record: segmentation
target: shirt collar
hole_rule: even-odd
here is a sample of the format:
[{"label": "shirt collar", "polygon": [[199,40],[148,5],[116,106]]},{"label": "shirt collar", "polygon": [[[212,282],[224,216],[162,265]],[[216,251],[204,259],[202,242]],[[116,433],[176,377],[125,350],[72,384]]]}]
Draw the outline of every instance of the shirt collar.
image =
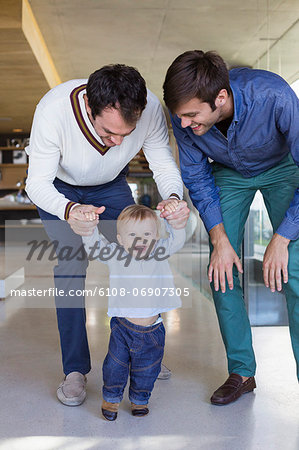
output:
[{"label": "shirt collar", "polygon": [[77,87],[72,91],[70,95],[70,99],[74,115],[78,125],[81,131],[87,140],[101,155],[105,155],[106,153],[111,147],[106,146],[101,142],[100,138],[95,136],[93,131],[91,131],[86,110],[84,104],[83,93],[85,93],[86,87],[86,83]]},{"label": "shirt collar", "polygon": [[232,80],[230,80],[230,85],[233,96],[234,108],[233,122],[238,122],[241,116],[242,96],[239,88],[238,87],[236,82]]}]

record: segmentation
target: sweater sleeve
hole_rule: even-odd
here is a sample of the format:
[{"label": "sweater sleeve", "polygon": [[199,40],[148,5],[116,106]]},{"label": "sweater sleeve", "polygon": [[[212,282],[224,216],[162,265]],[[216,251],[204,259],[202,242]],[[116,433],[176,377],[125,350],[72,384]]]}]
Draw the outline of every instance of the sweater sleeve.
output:
[{"label": "sweater sleeve", "polygon": [[152,116],[148,134],[143,145],[143,150],[146,158],[153,173],[153,177],[157,185],[159,193],[163,199],[166,199],[173,193],[177,194],[182,200],[183,194],[183,186],[180,172],[173,157],[171,148],[169,144],[169,139],[165,116],[161,105],[158,101]]},{"label": "sweater sleeve", "polygon": [[70,201],[54,187],[53,182],[56,176],[61,156],[61,150],[59,147],[59,134],[51,118],[46,116],[45,112],[37,106],[33,122],[30,138],[30,143],[26,150],[29,157],[29,161],[28,176],[26,182],[26,191],[32,202],[49,213],[59,217],[62,220],[64,220],[65,210]]}]

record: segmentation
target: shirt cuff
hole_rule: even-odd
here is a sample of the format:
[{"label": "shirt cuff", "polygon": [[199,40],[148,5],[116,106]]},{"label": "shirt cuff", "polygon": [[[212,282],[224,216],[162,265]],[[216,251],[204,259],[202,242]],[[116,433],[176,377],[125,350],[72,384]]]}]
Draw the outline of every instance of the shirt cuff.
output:
[{"label": "shirt cuff", "polygon": [[214,208],[209,210],[203,214],[201,214],[201,218],[208,233],[214,227],[219,224],[223,222],[223,218],[222,216],[221,209],[219,208]]},{"label": "shirt cuff", "polygon": [[74,206],[78,205],[78,203],[70,201],[69,201],[66,206],[65,209],[64,215],[64,219],[67,221],[69,219],[69,215],[71,210]]},{"label": "shirt cuff", "polygon": [[168,198],[175,198],[179,200],[180,202],[181,199],[179,195],[175,193],[171,193]]},{"label": "shirt cuff", "polygon": [[299,237],[299,225],[294,223],[289,220],[290,219],[284,218],[282,222],[276,231],[277,234],[281,235],[281,236],[291,240],[297,240]]}]

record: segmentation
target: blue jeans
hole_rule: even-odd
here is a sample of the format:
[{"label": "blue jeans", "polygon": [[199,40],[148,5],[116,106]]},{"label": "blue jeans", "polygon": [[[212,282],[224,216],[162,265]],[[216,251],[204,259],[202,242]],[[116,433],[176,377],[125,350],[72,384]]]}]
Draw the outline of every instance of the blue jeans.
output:
[{"label": "blue jeans", "polygon": [[[84,296],[70,296],[66,295],[55,299],[62,354],[63,369],[66,376],[74,370],[86,375],[91,369],[90,358],[86,329],[86,323],[85,300]],[[58,191],[65,195],[69,200],[83,204],[91,204],[95,206],[105,206],[106,209],[99,219],[104,220],[101,224],[101,231],[112,240],[115,236],[115,230],[111,230],[111,220],[115,220],[123,209],[134,202],[131,192],[126,180],[127,167],[115,179],[108,183],[96,186],[87,186],[81,187],[70,185],[58,179],[54,180],[54,185]],[[54,269],[54,280],[57,290],[61,289],[67,293],[72,289],[82,291],[85,287],[86,271],[88,264],[85,252],[77,252],[82,248],[82,237],[74,233],[66,221],[62,221],[56,216],[50,214],[38,207],[39,213],[50,241],[58,241],[57,256],[60,254],[59,250],[63,247],[71,248],[74,254],[79,254],[69,260],[58,258],[58,263]],[[109,220],[107,229],[105,234],[105,220]]]},{"label": "blue jeans", "polygon": [[110,323],[111,331],[108,352],[103,364],[103,399],[112,403],[119,403],[122,399],[124,390],[127,383],[128,376],[130,373],[129,400],[135,404],[142,405],[147,404],[161,368],[161,362],[163,357],[165,341],[165,329],[162,322],[152,326],[147,327],[136,325],[124,318],[113,317]]}]

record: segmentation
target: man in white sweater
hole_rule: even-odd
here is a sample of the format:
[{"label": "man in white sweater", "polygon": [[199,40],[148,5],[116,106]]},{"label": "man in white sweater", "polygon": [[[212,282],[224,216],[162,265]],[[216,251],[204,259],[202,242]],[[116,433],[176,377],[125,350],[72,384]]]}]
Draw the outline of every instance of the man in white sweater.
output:
[{"label": "man in white sweater", "polygon": [[[90,370],[90,357],[86,331],[85,296],[69,296],[68,291],[84,291],[88,261],[77,252],[82,246],[82,236],[91,235],[99,220],[86,221],[82,212],[95,211],[101,213],[100,206],[106,206],[100,220],[115,220],[123,209],[134,202],[131,192],[126,180],[127,165],[142,147],[163,200],[157,207],[175,228],[184,227],[189,214],[186,203],[182,199],[183,191],[181,177],[169,147],[167,127],[162,108],[157,98],[146,88],[144,80],[136,69],[123,65],[108,65],[93,73],[88,80],[72,80],[55,87],[42,98],[35,112],[29,145],[26,150],[29,155],[29,166],[26,190],[30,198],[36,205],[48,235],[52,241],[58,242],[57,254],[63,254],[62,248],[72,248],[74,257],[70,259],[58,258],[58,263],[54,270],[55,288],[65,291],[65,296],[56,298],[57,316],[65,378],[59,389],[59,398],[64,404],[75,406],[81,404],[86,396],[86,375]],[[177,210],[173,214],[163,210],[169,198],[177,198],[179,202]]]}]

